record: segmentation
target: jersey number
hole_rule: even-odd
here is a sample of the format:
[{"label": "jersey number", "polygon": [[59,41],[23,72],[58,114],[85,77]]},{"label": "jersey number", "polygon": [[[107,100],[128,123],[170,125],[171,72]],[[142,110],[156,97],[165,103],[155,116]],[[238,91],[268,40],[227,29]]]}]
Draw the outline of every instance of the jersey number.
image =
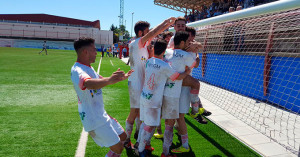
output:
[{"label": "jersey number", "polygon": [[148,86],[150,90],[153,90],[154,89],[155,79],[155,75],[156,74],[152,73],[147,83]]}]

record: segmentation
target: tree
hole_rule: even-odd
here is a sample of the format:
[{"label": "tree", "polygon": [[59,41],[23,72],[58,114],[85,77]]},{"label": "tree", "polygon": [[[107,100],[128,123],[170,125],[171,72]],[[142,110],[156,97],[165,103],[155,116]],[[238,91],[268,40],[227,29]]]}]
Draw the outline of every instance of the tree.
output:
[{"label": "tree", "polygon": [[123,40],[121,41],[128,41],[130,38],[129,32],[127,31],[125,26],[123,25],[119,26],[121,27],[119,28],[116,26],[115,26],[112,24],[110,28],[110,31],[113,31],[113,43],[115,43],[119,42],[119,35],[122,34],[123,36]]}]

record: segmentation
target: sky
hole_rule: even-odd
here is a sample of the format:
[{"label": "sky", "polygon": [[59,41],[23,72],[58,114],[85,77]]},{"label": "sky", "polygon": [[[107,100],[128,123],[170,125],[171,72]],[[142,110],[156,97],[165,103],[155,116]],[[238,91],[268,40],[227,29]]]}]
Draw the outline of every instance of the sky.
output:
[{"label": "sky", "polygon": [[[120,0],[1,0],[0,9],[0,14],[38,14],[42,13],[84,20],[91,21],[100,20],[101,30],[108,30],[112,24],[119,27],[120,4]],[[124,0],[124,24],[129,32],[131,32],[132,22],[132,14],[134,11],[133,18],[133,26],[138,21],[142,20],[147,21],[151,24],[151,28],[159,24],[168,18],[174,16],[174,17],[183,16],[184,13],[163,7],[154,5],[154,0]]]}]

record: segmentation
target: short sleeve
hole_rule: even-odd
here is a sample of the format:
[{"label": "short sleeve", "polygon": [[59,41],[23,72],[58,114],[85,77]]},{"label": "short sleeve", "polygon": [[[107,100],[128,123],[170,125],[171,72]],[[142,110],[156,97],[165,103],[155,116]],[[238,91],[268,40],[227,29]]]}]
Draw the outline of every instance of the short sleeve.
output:
[{"label": "short sleeve", "polygon": [[170,49],[174,49],[174,36],[172,36],[168,44],[167,48]]},{"label": "short sleeve", "polygon": [[169,78],[173,81],[174,81],[178,78],[180,74],[173,69],[169,64],[166,64],[164,72],[167,76]]},{"label": "short sleeve", "polygon": [[79,71],[81,72],[75,70],[71,72],[71,77],[73,84],[78,86],[81,90],[85,90],[87,88],[84,86],[84,82],[88,79],[92,79],[91,78],[88,74],[83,71]]},{"label": "short sleeve", "polygon": [[185,65],[186,65],[191,68],[192,68],[196,65],[196,61],[195,60],[191,54],[188,54],[186,58],[185,59]]},{"label": "short sleeve", "polygon": [[138,45],[139,49],[144,48],[146,45],[147,47],[149,42],[148,41],[146,42],[145,43],[143,46],[142,41],[141,39],[143,38],[140,38],[138,42]]}]

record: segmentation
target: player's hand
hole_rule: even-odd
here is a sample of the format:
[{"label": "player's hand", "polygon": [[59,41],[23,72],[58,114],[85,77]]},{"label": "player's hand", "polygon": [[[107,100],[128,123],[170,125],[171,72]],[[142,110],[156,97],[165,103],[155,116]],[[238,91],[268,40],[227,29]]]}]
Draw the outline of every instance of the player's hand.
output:
[{"label": "player's hand", "polygon": [[191,72],[191,68],[187,66],[185,66],[185,72],[188,74],[192,73]]},{"label": "player's hand", "polygon": [[199,42],[193,41],[195,42],[191,42],[189,46],[185,49],[187,52],[191,52],[198,53],[203,47],[201,43]]},{"label": "player's hand", "polygon": [[118,70],[112,73],[112,74],[109,79],[110,84],[114,84],[121,81],[125,79],[125,75],[124,71],[121,71],[119,67]]},{"label": "player's hand", "polygon": [[167,25],[171,25],[175,23],[175,20],[178,18],[172,17],[169,18],[165,21],[169,24]]},{"label": "player's hand", "polygon": [[125,79],[126,79],[135,71],[133,70],[129,70],[125,75]]},{"label": "player's hand", "polygon": [[198,57],[197,56],[196,61],[197,64],[200,63],[200,58]]}]

